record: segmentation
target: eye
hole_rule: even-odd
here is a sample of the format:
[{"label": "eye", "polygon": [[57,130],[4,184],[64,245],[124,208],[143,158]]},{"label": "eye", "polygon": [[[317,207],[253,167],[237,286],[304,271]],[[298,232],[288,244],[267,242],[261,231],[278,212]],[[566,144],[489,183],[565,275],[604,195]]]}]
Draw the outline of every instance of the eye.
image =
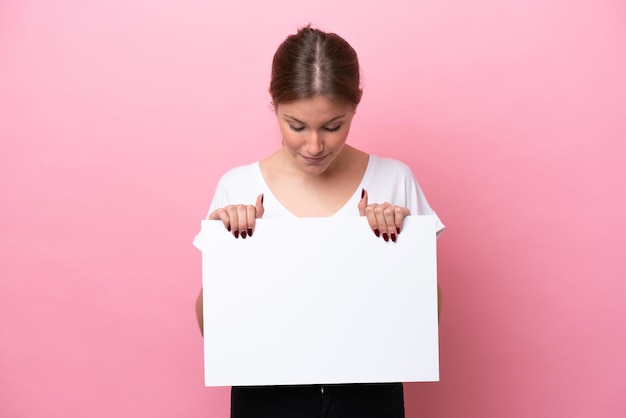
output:
[{"label": "eye", "polygon": [[300,132],[304,130],[304,127],[302,126],[297,126],[289,125],[290,129],[296,132]]},{"label": "eye", "polygon": [[334,132],[338,131],[341,127],[341,124],[338,125],[330,127],[324,127],[324,131],[325,130],[328,132]]}]

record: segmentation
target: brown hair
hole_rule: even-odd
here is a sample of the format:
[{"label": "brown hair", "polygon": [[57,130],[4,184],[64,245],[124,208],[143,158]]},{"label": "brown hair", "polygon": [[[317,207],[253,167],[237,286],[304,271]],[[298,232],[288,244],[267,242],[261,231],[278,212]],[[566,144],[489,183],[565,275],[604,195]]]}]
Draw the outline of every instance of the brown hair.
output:
[{"label": "brown hair", "polygon": [[313,28],[309,25],[298,30],[297,34],[288,36],[278,48],[273,58],[271,78],[269,91],[275,108],[278,104],[321,95],[326,97],[330,100],[342,102],[356,107],[360,103],[362,92],[360,81],[360,73],[358,60],[356,52],[343,38],[333,33],[329,33]]}]

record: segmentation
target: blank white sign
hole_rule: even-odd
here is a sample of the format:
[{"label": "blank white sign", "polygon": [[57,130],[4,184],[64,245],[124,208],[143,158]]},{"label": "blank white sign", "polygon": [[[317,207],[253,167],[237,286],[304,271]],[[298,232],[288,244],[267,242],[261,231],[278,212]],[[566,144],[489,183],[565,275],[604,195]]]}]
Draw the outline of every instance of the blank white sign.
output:
[{"label": "blank white sign", "polygon": [[396,244],[375,237],[364,217],[326,218],[258,219],[253,237],[235,239],[219,221],[204,220],[197,242],[202,250],[203,275],[205,386],[223,386],[433,381],[439,380],[435,218],[431,216],[411,216],[406,218]]}]

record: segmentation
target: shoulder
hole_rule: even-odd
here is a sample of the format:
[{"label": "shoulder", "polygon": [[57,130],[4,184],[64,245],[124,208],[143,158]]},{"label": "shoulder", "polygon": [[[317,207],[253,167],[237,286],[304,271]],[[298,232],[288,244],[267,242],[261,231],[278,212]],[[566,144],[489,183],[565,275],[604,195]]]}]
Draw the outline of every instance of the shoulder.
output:
[{"label": "shoulder", "polygon": [[221,175],[219,182],[220,184],[230,183],[234,181],[240,183],[244,180],[252,178],[258,176],[258,162],[254,162],[247,164],[243,165],[232,168]]},{"label": "shoulder", "polygon": [[373,201],[387,201],[400,206],[410,207],[410,203],[419,191],[419,186],[416,181],[411,170],[407,164],[396,159],[379,157],[371,154],[367,172],[363,183]]},{"label": "shoulder", "polygon": [[371,154],[370,155],[370,163],[374,171],[378,174],[387,176],[392,175],[407,177],[413,178],[413,174],[411,168],[405,163],[399,160],[392,158],[381,157]]},{"label": "shoulder", "polygon": [[224,207],[231,204],[247,204],[250,202],[254,203],[257,196],[264,191],[262,177],[258,168],[258,162],[231,168],[221,176],[217,184],[214,194],[209,213],[217,208]]},{"label": "shoulder", "polygon": [[259,167],[257,162],[239,166],[230,169],[221,176],[217,184],[216,190],[216,194],[221,196],[225,194],[229,196],[229,200],[236,199],[233,201],[247,201],[249,193],[260,193],[259,190],[263,187],[263,182]]}]

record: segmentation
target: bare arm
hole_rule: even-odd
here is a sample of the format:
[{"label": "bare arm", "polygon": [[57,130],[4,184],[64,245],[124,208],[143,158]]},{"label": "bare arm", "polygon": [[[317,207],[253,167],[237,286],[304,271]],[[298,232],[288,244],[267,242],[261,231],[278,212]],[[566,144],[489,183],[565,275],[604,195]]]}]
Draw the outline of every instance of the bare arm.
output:
[{"label": "bare arm", "polygon": [[203,293],[202,289],[201,289],[198,296],[196,300],[196,316],[200,330],[200,331],[203,336]]}]

